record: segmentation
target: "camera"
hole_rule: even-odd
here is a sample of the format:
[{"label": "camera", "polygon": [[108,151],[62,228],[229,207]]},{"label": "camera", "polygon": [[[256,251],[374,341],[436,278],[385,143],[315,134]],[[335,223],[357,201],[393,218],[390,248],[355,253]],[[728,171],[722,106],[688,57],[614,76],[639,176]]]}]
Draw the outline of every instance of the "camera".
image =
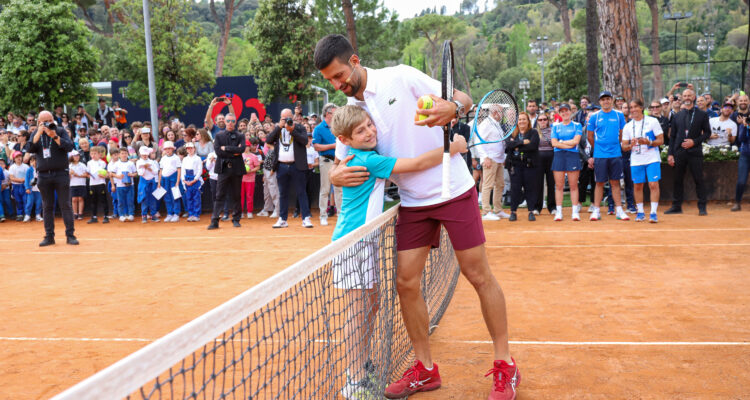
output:
[{"label": "camera", "polygon": [[51,130],[55,130],[57,127],[56,123],[54,122],[46,122],[43,124],[47,129]]},{"label": "camera", "polygon": [[285,118],[285,121],[286,125],[293,125],[293,118]]}]

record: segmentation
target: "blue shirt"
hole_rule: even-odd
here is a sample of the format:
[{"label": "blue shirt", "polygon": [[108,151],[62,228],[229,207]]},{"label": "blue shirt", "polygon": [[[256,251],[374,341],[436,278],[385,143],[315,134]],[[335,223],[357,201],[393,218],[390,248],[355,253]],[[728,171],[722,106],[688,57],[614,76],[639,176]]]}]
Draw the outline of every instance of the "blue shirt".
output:
[{"label": "blue shirt", "polygon": [[[336,143],[336,138],[331,131],[329,126],[324,119],[321,123],[316,126],[313,132],[313,144],[329,145]],[[322,156],[335,156],[335,149],[329,149],[318,153]]]},{"label": "blue shirt", "polygon": [[332,239],[334,241],[353,231],[383,212],[383,193],[385,179],[389,178],[396,163],[397,159],[380,155],[374,150],[361,150],[350,148],[348,154],[355,157],[347,163],[347,166],[365,166],[370,174],[368,178],[363,184],[353,187],[343,187],[342,198],[342,205]]},{"label": "blue shirt", "polygon": [[601,110],[589,118],[587,130],[595,132],[594,149],[594,158],[613,158],[622,156],[620,141],[620,132],[626,124],[624,116],[621,112],[614,110],[607,112]]},{"label": "blue shirt", "polygon": [[[551,133],[551,138],[555,138],[559,141],[570,140],[575,138],[575,136],[582,136],[582,126],[580,123],[571,121],[568,125],[564,125],[561,123],[553,125]],[[554,148],[554,152],[565,151],[577,153],[577,148],[575,147],[570,149],[566,149]]]}]

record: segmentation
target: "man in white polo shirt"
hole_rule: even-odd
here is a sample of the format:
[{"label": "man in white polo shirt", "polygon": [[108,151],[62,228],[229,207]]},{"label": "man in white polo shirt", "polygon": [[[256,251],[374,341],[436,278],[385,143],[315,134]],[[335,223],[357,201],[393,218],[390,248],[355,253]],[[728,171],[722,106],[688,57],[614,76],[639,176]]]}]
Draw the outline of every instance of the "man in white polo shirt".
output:
[{"label": "man in white polo shirt", "polygon": [[[398,185],[401,205],[396,228],[398,257],[397,284],[404,322],[415,351],[416,361],[400,380],[389,385],[385,391],[386,398],[402,398],[417,392],[437,389],[442,385],[437,366],[432,361],[429,344],[427,308],[420,289],[421,277],[431,246],[438,246],[441,224],[447,230],[463,273],[475,288],[479,296],[483,315],[494,344],[494,366],[490,372],[495,379],[489,399],[514,399],[516,386],[520,381],[520,374],[509,353],[505,300],[502,289],[490,271],[484,245],[485,240],[473,179],[459,154],[451,157],[450,200],[441,200],[442,166],[437,166],[420,172],[392,175],[391,179]],[[363,67],[348,40],[343,35],[328,35],[317,42],[314,58],[316,67],[333,86],[349,97],[349,104],[359,105],[367,110],[378,131],[377,153],[390,157],[413,157],[443,145],[442,125],[447,124],[473,102],[471,98],[459,91],[454,91],[455,104],[433,95],[441,92],[441,83],[410,67],[402,65],[375,70]],[[337,158],[343,161],[331,171],[331,182],[337,186],[356,186],[364,182],[368,175],[365,167],[347,167],[346,147],[339,143],[336,152]],[[414,123],[414,113],[418,97],[431,93],[435,105],[430,109],[417,111],[428,116],[425,120]]]}]

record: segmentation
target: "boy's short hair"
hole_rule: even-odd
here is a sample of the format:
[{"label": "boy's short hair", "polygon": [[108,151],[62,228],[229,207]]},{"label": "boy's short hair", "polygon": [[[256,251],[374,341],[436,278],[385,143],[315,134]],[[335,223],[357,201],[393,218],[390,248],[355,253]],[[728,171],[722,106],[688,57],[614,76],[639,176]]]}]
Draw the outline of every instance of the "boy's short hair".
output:
[{"label": "boy's short hair", "polygon": [[128,153],[129,150],[128,149],[123,147],[124,148],[120,148],[119,151],[119,153],[124,153],[122,152]]},{"label": "boy's short hair", "polygon": [[101,155],[105,154],[106,151],[104,147],[102,146],[97,146],[99,145],[92,147],[90,151]]},{"label": "boy's short hair", "polygon": [[260,141],[257,137],[253,136],[252,135],[249,139],[250,144],[255,145],[259,145]]},{"label": "boy's short hair", "polygon": [[119,154],[120,148],[112,148],[111,150],[110,148],[109,154],[111,155],[115,155]]},{"label": "boy's short hair", "polygon": [[183,146],[176,150],[178,155],[183,156],[187,156],[187,149]]},{"label": "boy's short hair", "polygon": [[347,105],[336,109],[336,110],[333,116],[331,127],[332,132],[337,136],[343,136],[347,138],[351,138],[353,129],[360,124],[370,118],[367,112],[362,107],[355,105]]}]

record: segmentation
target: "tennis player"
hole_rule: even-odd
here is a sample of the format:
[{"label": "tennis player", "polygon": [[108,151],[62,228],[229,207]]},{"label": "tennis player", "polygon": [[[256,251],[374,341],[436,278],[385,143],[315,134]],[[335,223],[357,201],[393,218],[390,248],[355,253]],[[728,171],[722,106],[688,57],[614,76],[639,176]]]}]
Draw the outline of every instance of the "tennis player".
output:
[{"label": "tennis player", "polygon": [[[427,308],[420,290],[421,276],[431,247],[439,246],[441,224],[449,235],[462,271],[478,293],[483,315],[494,344],[494,364],[489,373],[494,379],[489,399],[514,399],[520,374],[509,352],[506,307],[502,289],[490,271],[484,245],[485,240],[474,182],[460,154],[451,157],[450,200],[441,200],[442,166],[436,166],[423,171],[391,175],[391,179],[398,185],[402,204],[396,226],[398,267],[396,280],[404,322],[415,351],[416,360],[400,379],[386,387],[385,398],[402,398],[417,392],[439,389],[441,381],[437,365],[433,363],[429,345]],[[377,152],[385,156],[399,158],[411,158],[443,145],[442,127],[463,113],[472,98],[459,91],[454,91],[455,104],[433,95],[434,108],[416,111],[428,118],[414,123],[414,111],[419,96],[441,92],[441,83],[411,67],[402,65],[375,70],[363,67],[348,40],[343,35],[328,35],[317,42],[314,58],[316,67],[333,86],[349,97],[349,104],[359,105],[368,112],[377,129]],[[337,186],[358,186],[370,178],[366,166],[346,166],[353,158],[341,142],[337,146],[336,157],[342,161],[331,172],[331,182]]]}]

